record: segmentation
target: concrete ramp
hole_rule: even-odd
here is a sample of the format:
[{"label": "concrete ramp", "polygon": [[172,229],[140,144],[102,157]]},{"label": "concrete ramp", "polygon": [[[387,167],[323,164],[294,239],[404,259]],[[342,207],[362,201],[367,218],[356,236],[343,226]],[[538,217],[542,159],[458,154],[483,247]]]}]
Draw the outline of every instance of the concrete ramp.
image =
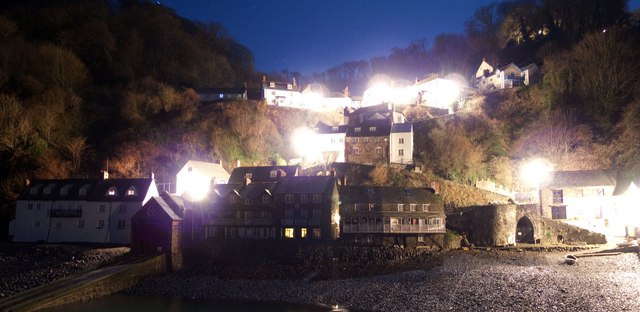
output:
[{"label": "concrete ramp", "polygon": [[0,301],[0,311],[33,311],[65,304],[85,301],[104,296],[109,295],[135,285],[141,278],[166,271],[166,258],[164,254],[148,256],[128,256],[113,265],[90,271],[81,272],[23,292]]}]

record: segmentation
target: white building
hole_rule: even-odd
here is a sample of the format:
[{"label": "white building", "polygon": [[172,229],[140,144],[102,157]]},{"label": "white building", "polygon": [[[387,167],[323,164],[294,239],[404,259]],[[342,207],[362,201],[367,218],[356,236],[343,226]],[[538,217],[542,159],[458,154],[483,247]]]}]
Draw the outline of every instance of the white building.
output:
[{"label": "white building", "polygon": [[501,89],[510,88],[523,85],[530,85],[532,78],[539,72],[539,68],[534,62],[521,68],[513,63],[511,63],[501,68],[496,69],[484,60],[483,60],[475,75],[476,83],[477,88],[482,90]]},{"label": "white building", "polygon": [[230,175],[220,164],[191,160],[189,160],[176,175],[176,195],[184,195],[185,192],[190,193],[194,196],[206,195],[210,189],[212,185],[219,184],[227,184]]},{"label": "white building", "polygon": [[319,122],[315,128],[317,140],[314,142],[321,154],[323,163],[338,162],[345,162],[345,141],[347,126],[345,125],[338,125],[332,126]]},{"label": "white building", "polygon": [[16,206],[16,217],[11,223],[10,229],[14,242],[37,242],[58,243],[63,242],[88,243],[129,244],[131,236],[131,217],[153,196],[158,196],[158,192],[153,178],[131,179],[78,179],[36,180],[30,183],[26,192],[19,197]]},{"label": "white building", "polygon": [[413,164],[413,125],[410,123],[397,123],[392,125],[390,136],[390,143],[389,162],[397,164]]},{"label": "white building", "polygon": [[416,96],[415,103],[424,106],[448,110],[449,113],[452,113],[454,104],[457,103],[460,97],[460,86],[455,81],[447,79],[439,78],[438,75],[433,75],[422,80],[418,81],[412,86],[410,87],[411,93]]},{"label": "white building", "polygon": [[302,101],[302,95],[298,87],[295,83],[295,81],[291,83],[286,83],[263,80],[262,85],[263,98],[267,105],[271,105],[283,107],[303,108]]}]

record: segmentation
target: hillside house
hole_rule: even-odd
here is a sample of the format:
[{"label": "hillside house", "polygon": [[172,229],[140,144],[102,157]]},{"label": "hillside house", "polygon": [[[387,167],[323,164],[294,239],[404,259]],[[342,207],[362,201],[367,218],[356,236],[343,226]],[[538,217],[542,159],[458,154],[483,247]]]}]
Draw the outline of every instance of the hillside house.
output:
[{"label": "hillside house", "polygon": [[424,79],[415,82],[415,84],[410,87],[411,92],[416,95],[415,103],[418,105],[445,110],[453,114],[454,106],[458,101],[460,97],[460,86],[455,81],[447,79],[441,78],[437,75],[432,75]]},{"label": "hillside house", "polygon": [[430,189],[410,189],[394,187],[354,186],[342,186],[340,190],[340,228],[341,238],[348,241],[370,243],[381,245],[394,245],[411,247],[424,246],[441,248],[444,242],[445,224],[444,206],[442,200]]},{"label": "hillside house", "polygon": [[348,127],[347,125],[328,125],[319,121],[314,129],[318,138],[316,142],[318,149],[322,156],[323,163],[345,162],[345,140]]},{"label": "hillside house", "polygon": [[610,229],[610,234],[618,236],[640,237],[640,208],[638,204],[640,201],[640,177],[636,176],[626,176],[620,175],[617,180],[616,186],[613,193],[614,203],[612,214],[616,217],[610,217],[609,222]]},{"label": "hillside house", "polygon": [[270,81],[266,81],[266,78],[263,78],[262,85],[262,89],[263,99],[267,105],[296,108],[303,108],[302,101],[302,95],[299,88],[294,80],[293,82],[289,83]]},{"label": "hillside house", "polygon": [[487,90],[511,88],[524,85],[529,85],[539,73],[539,68],[534,62],[525,66],[519,67],[516,64],[512,63],[500,68],[495,68],[485,61],[484,59],[475,74],[475,86],[481,90]]},{"label": "hillside house", "polygon": [[196,92],[200,101],[204,103],[210,103],[226,101],[244,100],[248,100],[248,91],[246,87],[238,87],[236,88],[198,88]]},{"label": "hillside house", "polygon": [[335,111],[339,112],[346,107],[352,108],[355,106],[354,102],[351,98],[347,88],[341,92],[330,92],[323,84],[314,83],[309,85],[301,92],[302,98],[301,102],[303,108],[315,111],[324,112]]},{"label": "hillside house", "polygon": [[64,242],[85,243],[130,244],[131,234],[131,218],[151,197],[159,195],[153,178],[129,179],[109,179],[106,173],[104,179],[75,179],[35,180],[30,183],[26,191],[18,199],[16,206],[16,216],[11,225],[14,242],[35,242],[58,243]]}]

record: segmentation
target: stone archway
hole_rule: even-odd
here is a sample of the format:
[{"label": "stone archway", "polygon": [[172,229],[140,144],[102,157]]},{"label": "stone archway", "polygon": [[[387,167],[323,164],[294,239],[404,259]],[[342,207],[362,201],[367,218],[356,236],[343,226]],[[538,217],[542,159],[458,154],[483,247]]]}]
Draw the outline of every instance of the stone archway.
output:
[{"label": "stone archway", "polygon": [[534,229],[533,224],[528,217],[524,216],[518,222],[516,228],[516,243],[520,243],[531,244],[535,243],[534,236]]}]

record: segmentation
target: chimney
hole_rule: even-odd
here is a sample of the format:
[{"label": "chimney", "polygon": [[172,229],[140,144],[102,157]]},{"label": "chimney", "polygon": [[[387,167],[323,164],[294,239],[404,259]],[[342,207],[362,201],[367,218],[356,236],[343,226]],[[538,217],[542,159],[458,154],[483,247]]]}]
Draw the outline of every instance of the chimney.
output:
[{"label": "chimney", "polygon": [[218,163],[222,168],[223,164],[223,163],[221,159],[220,160],[219,158]]},{"label": "chimney", "polygon": [[109,176],[108,170],[103,170],[101,171],[102,175],[102,179],[104,180],[106,180],[110,177]]},{"label": "chimney", "polygon": [[245,187],[250,184],[251,184],[251,179],[247,177],[245,177],[244,182],[245,183],[243,183]]},{"label": "chimney", "polygon": [[237,168],[241,166],[241,161],[238,159],[236,159],[235,168]]}]

